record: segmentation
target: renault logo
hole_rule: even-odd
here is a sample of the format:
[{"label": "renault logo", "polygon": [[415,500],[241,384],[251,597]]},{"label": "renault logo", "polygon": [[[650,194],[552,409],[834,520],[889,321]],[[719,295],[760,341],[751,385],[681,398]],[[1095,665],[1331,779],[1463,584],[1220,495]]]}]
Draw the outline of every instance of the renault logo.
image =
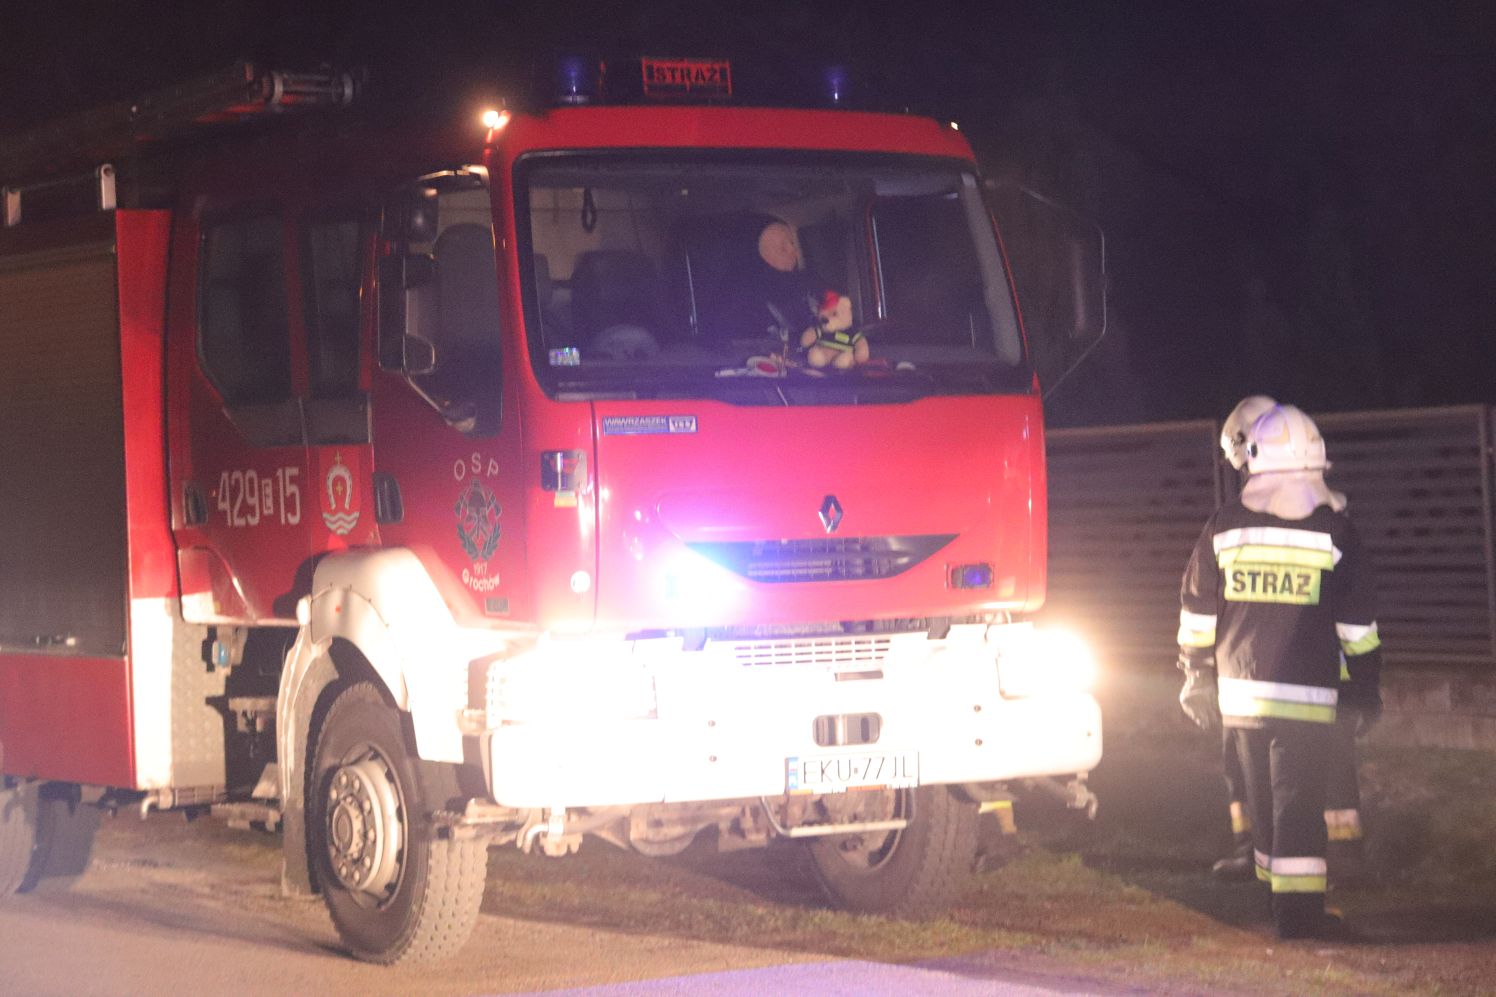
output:
[{"label": "renault logo", "polygon": [[825,530],[828,534],[835,532],[843,519],[843,509],[837,498],[833,495],[826,495],[819,509],[819,518]]}]

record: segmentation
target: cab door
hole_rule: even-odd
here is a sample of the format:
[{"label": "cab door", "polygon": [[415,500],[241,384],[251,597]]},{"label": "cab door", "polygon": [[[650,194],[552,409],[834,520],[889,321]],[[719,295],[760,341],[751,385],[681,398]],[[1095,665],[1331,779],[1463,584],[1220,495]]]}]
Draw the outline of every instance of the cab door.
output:
[{"label": "cab door", "polygon": [[538,483],[541,462],[523,460],[516,395],[515,304],[504,291],[513,279],[512,253],[497,253],[490,192],[482,169],[462,168],[431,173],[394,192],[384,206],[378,272],[378,370],[373,379],[376,482],[383,543],[411,548],[443,591],[455,614],[466,623],[499,624],[524,617],[528,610],[523,519],[527,483]]},{"label": "cab door", "polygon": [[380,542],[373,490],[368,358],[371,346],[373,214],[357,206],[317,207],[300,217],[295,245],[297,260],[290,275],[307,353],[307,391],[303,407],[309,463],[307,504],[308,530],[312,555]]},{"label": "cab door", "polygon": [[183,612],[190,622],[294,624],[299,574],[308,558],[307,518],[316,513],[311,494],[302,400],[305,387],[305,351],[293,335],[292,306],[286,268],[294,255],[293,229],[284,210],[270,202],[232,205],[180,217],[174,237],[172,312],[169,331],[170,429],[173,523],[177,538]]}]

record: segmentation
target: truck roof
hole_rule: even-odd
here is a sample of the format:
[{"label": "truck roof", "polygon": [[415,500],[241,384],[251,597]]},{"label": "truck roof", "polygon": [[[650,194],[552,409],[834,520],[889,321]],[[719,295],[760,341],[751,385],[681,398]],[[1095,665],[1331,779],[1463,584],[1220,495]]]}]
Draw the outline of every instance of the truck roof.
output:
[{"label": "truck roof", "polygon": [[318,107],[343,106],[352,103],[360,83],[356,74],[328,71],[307,73],[271,70],[250,62],[238,62],[223,71],[175,85],[132,100],[113,101],[8,137],[0,147],[0,179],[9,182],[30,181],[131,156],[144,146],[194,134],[216,126],[255,120]]}]

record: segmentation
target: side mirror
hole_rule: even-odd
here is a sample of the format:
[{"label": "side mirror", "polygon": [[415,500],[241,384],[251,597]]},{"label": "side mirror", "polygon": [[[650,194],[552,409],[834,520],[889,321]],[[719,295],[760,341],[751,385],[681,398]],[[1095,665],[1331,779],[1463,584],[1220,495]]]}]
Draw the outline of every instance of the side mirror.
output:
[{"label": "side mirror", "polygon": [[1098,224],[1071,209],[1021,184],[987,181],[988,203],[1000,227],[1009,256],[1031,350],[1046,400],[1088,358],[1104,338],[1107,322],[1105,234]]},{"label": "side mirror", "polygon": [[439,191],[432,187],[417,186],[406,190],[391,203],[383,229],[389,237],[408,243],[429,243],[435,240],[439,225]]},{"label": "side mirror", "polygon": [[437,368],[437,355],[435,345],[430,341],[420,336],[407,334],[402,337],[402,371],[407,376],[423,376],[433,374]]}]

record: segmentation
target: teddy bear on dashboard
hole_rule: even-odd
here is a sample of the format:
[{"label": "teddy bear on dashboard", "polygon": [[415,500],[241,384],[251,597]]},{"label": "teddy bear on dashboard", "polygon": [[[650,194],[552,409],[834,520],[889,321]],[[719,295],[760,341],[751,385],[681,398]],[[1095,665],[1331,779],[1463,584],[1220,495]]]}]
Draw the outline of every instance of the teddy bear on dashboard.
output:
[{"label": "teddy bear on dashboard", "polygon": [[806,349],[806,360],[814,368],[830,366],[843,370],[867,362],[869,355],[868,342],[862,333],[854,330],[851,298],[828,289],[822,295],[816,309],[816,324],[805,329],[801,337],[801,346]]}]

